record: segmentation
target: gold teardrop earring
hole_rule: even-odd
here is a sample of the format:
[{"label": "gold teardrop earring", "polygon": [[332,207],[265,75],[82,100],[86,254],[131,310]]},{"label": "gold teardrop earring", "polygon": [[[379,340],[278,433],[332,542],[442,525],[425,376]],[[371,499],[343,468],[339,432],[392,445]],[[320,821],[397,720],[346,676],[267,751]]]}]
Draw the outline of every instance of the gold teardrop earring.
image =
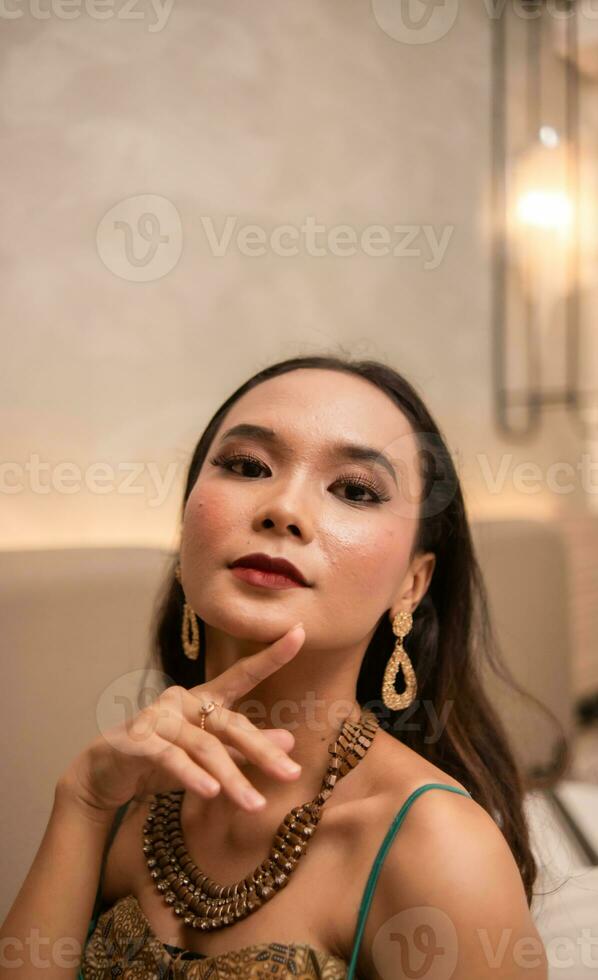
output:
[{"label": "gold teardrop earring", "polygon": [[[198,659],[200,648],[200,638],[198,620],[196,615],[187,602],[185,597],[184,602],[183,617],[181,627],[181,640],[184,653],[189,659],[194,660]],[[181,570],[180,564],[177,564],[175,571],[175,576],[182,589]]]},{"label": "gold teardrop earring", "polygon": [[[392,622],[393,633],[397,636],[394,650],[387,663],[385,670],[382,687],[382,696],[384,704],[391,709],[396,710],[408,707],[416,697],[417,691],[417,682],[415,674],[410,658],[403,646],[403,637],[408,634],[414,621],[410,612],[400,611],[394,618]],[[399,695],[395,689],[395,680],[400,667],[402,667],[406,686],[404,692]]]}]

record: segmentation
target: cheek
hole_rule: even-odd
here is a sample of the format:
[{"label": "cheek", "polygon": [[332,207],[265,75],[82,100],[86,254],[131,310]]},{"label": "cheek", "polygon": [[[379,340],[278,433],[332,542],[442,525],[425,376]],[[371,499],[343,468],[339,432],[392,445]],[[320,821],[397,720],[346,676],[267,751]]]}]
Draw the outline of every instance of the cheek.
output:
[{"label": "cheek", "polygon": [[343,590],[347,604],[372,600],[376,606],[393,602],[396,588],[408,566],[412,532],[407,522],[399,527],[373,521],[361,523],[350,528],[345,528],[342,534],[335,534],[328,539],[328,550],[332,574]]},{"label": "cheek", "polygon": [[201,555],[204,562],[209,559],[212,554],[219,555],[226,544],[227,536],[234,527],[235,521],[239,519],[238,511],[228,501],[226,495],[218,491],[214,485],[207,485],[196,484],[187,502],[184,517],[182,535],[186,555],[193,564],[197,556]]}]

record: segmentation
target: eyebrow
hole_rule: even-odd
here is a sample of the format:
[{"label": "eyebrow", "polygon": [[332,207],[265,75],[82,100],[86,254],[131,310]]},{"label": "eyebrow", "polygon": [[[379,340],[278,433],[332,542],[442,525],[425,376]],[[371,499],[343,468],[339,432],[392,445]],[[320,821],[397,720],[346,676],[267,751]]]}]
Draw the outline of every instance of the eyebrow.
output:
[{"label": "eyebrow", "polygon": [[[371,462],[379,465],[388,471],[394,482],[398,486],[395,470],[389,459],[379,450],[365,445],[345,442],[337,442],[331,444],[329,448],[331,454],[340,458],[346,458],[357,461]],[[253,439],[271,445],[285,445],[284,441],[272,428],[250,423],[240,423],[224,431],[221,442],[236,437],[243,437]]]}]

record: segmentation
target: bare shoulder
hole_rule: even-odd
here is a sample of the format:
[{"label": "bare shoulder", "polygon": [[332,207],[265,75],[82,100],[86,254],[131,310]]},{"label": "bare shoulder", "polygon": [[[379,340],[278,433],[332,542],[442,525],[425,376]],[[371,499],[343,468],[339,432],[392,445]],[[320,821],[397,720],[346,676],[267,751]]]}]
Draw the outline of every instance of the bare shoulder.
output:
[{"label": "bare shoulder", "polygon": [[[392,826],[396,831],[382,864],[383,873],[391,852],[402,857],[406,850],[405,839],[407,831],[411,832],[408,850],[420,849],[425,838],[425,828],[436,813],[441,824],[443,817],[439,807],[445,797],[453,798],[455,811],[460,803],[475,805],[464,793],[467,788],[380,727],[366,757],[368,763],[358,766],[355,774],[357,778],[350,788],[350,781],[336,789],[337,803],[334,813],[334,830],[336,838],[344,842],[347,879],[338,893],[336,945],[345,959],[350,959],[354,943],[359,910],[377,857]],[[461,792],[428,790],[413,798],[403,815],[400,830],[396,830],[395,819],[403,807],[418,789],[429,783],[441,783]],[[380,918],[375,908],[368,913],[367,929],[360,946],[371,948],[371,940],[376,931],[371,924]],[[360,956],[358,972],[362,976],[364,965]],[[379,878],[374,894],[378,906]],[[340,802],[341,790],[345,798]]]},{"label": "bare shoulder", "polygon": [[[422,967],[422,947],[438,954],[438,963],[430,963],[426,976],[450,976],[455,980],[495,978],[498,970],[502,980],[547,980],[547,962],[543,945],[530,913],[521,876],[508,843],[493,818],[474,799],[460,793],[431,788],[414,796],[386,850],[370,897],[357,960],[357,973],[366,979],[380,976],[401,978]],[[398,742],[383,733],[376,762],[387,762],[386,778],[368,803],[377,837],[360,847],[359,874],[362,883],[395,816],[415,790],[427,783],[440,783],[465,791],[466,787]]]},{"label": "bare shoulder", "polygon": [[346,810],[349,822],[353,819],[359,825],[363,820],[365,806],[376,823],[392,819],[413,792],[429,783],[437,783],[459,790],[459,794],[439,790],[434,797],[462,795],[468,788],[380,727],[377,732],[373,743],[368,752],[368,765],[363,767],[359,786],[355,785],[349,803],[353,801],[358,805],[352,808],[348,806]]}]

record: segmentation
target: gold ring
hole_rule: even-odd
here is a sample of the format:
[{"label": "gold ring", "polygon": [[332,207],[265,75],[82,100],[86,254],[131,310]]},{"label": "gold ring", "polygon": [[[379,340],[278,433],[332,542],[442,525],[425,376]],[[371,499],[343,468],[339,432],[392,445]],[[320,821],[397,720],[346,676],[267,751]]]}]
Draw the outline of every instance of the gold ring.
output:
[{"label": "gold ring", "polygon": [[203,731],[205,729],[205,721],[206,715],[213,711],[215,707],[219,706],[216,702],[212,701],[208,701],[202,705],[203,706],[199,709],[200,719],[200,725]]}]

